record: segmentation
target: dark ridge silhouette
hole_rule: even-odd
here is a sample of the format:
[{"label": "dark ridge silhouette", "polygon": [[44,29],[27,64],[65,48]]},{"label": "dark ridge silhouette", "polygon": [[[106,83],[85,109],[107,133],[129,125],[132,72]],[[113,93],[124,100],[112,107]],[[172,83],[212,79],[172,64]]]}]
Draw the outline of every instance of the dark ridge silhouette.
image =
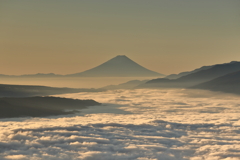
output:
[{"label": "dark ridge silhouette", "polygon": [[190,71],[182,72],[178,74],[172,74],[165,77],[163,78],[172,79],[176,79],[181,77],[184,76],[194,73],[198,72],[199,71],[208,69],[213,67],[215,65],[210,65],[212,66],[203,66],[194,70]]},{"label": "dark ridge silhouette", "polygon": [[40,96],[44,96],[51,95],[68,93],[87,92],[96,92],[103,91],[103,89],[84,89],[66,88],[62,88],[50,87],[42,86],[24,85],[12,85],[0,84],[0,97],[21,97]]},{"label": "dark ridge silhouette", "polygon": [[47,77],[45,78],[50,77],[61,77],[64,75],[59,75],[52,73],[38,73],[36,74],[27,74],[19,76],[21,77],[27,77],[25,78],[35,77],[37,78],[40,77],[38,78],[45,77],[43,78]]},{"label": "dark ridge silhouette", "polygon": [[157,87],[164,88],[176,88],[188,87],[211,80],[224,75],[240,70],[240,62],[235,61],[231,61],[233,62],[227,63],[214,65],[214,66],[208,69],[197,71],[199,72],[192,73],[185,76],[183,76],[177,79],[172,79],[172,80],[164,78],[160,78],[151,80],[147,82],[144,84],[138,86],[137,88],[153,88]]},{"label": "dark ridge silhouette", "polygon": [[212,68],[204,70],[202,70],[198,72],[188,75],[178,78],[179,81],[206,81],[225,75],[240,70],[240,62],[235,61],[231,61],[233,62],[227,63],[214,65]]},{"label": "dark ridge silhouette", "polygon": [[6,118],[21,117],[32,116],[30,117],[48,116],[55,115],[70,114],[75,113],[79,111],[79,109],[83,109],[87,107],[88,106],[100,105],[101,104],[93,100],[79,100],[63,98],[55,97],[39,97],[17,98],[11,98],[7,97],[9,98],[0,98],[0,118]]},{"label": "dark ridge silhouette", "polygon": [[108,90],[123,89],[133,89],[137,86],[141,84],[143,84],[147,82],[148,81],[150,80],[130,80],[132,81],[127,81],[129,82],[122,83],[118,85],[109,85],[101,88],[101,89]]},{"label": "dark ridge silhouette", "polygon": [[128,58],[127,56],[123,55],[119,55],[100,65],[96,67],[86,71],[79,73],[67,75],[69,76],[96,77],[159,77],[164,76],[164,75],[150,70],[145,68]]},{"label": "dark ridge silhouette", "polygon": [[201,89],[215,91],[227,92],[228,93],[240,94],[240,69],[239,71],[222,76],[206,82],[196,85],[189,88],[197,89]]},{"label": "dark ridge silhouette", "polygon": [[58,77],[62,77],[65,75],[60,75],[52,73],[38,73],[36,74],[32,74],[18,75],[8,75],[0,74],[0,77],[5,78],[47,78]]}]

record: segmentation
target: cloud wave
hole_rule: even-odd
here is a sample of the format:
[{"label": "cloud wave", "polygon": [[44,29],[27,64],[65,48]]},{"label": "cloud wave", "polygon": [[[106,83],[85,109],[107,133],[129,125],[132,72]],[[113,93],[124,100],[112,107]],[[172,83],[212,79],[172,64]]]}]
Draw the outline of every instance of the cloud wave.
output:
[{"label": "cloud wave", "polygon": [[[140,89],[138,90],[121,90],[109,91],[102,93],[82,93],[62,95],[60,96],[71,98],[87,99],[91,98],[104,104],[103,108],[104,112],[98,113],[94,112],[94,108],[98,110],[99,106],[94,107],[84,110],[81,114],[77,114],[66,117],[32,118],[5,119],[0,122],[0,159],[6,160],[10,159],[35,160],[72,160],[76,159],[91,160],[179,160],[237,160],[240,156],[240,102],[239,97],[228,94],[224,94],[194,90],[156,90]],[[111,108],[118,108],[112,112],[105,112],[104,107]],[[115,113],[121,110],[124,112]]]}]

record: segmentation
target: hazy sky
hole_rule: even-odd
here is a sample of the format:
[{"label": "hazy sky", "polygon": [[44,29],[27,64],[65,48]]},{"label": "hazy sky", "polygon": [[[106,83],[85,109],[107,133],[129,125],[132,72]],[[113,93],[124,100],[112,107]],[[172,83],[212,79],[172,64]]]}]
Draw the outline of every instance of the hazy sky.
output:
[{"label": "hazy sky", "polygon": [[80,72],[94,67],[119,54],[125,55],[147,68],[165,74],[176,73],[194,69],[203,65],[208,65],[227,62],[234,60],[240,61],[240,0],[80,0],[40,0],[36,1],[28,0],[0,0],[0,74],[24,74],[39,73],[54,73],[63,74]]}]

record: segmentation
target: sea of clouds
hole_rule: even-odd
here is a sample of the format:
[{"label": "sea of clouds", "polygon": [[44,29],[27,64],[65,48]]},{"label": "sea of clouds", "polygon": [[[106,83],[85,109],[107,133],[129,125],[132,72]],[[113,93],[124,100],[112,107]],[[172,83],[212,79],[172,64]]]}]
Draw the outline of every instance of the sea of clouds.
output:
[{"label": "sea of clouds", "polygon": [[77,93],[73,94],[59,95],[63,97],[79,99],[93,99],[104,104],[85,109],[80,113],[63,117],[59,116],[40,118],[22,118],[0,119],[0,160],[70,160],[74,159],[91,160],[195,160],[240,160],[240,97],[235,95],[197,90],[182,90],[180,89],[162,90],[138,89],[136,90],[121,90],[109,91],[98,93]]}]

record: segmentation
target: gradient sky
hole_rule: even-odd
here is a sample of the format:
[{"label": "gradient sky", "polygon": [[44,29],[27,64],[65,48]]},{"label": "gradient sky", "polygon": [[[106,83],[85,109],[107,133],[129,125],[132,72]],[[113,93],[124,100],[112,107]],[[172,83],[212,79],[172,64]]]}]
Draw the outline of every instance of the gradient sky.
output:
[{"label": "gradient sky", "polygon": [[66,74],[80,72],[94,67],[118,55],[125,55],[145,67],[152,70],[165,74],[176,73],[194,69],[201,66],[227,62],[234,60],[240,61],[240,0],[84,0],[43,0],[39,1],[25,0],[0,0],[0,74],[16,74],[49,73]]}]

